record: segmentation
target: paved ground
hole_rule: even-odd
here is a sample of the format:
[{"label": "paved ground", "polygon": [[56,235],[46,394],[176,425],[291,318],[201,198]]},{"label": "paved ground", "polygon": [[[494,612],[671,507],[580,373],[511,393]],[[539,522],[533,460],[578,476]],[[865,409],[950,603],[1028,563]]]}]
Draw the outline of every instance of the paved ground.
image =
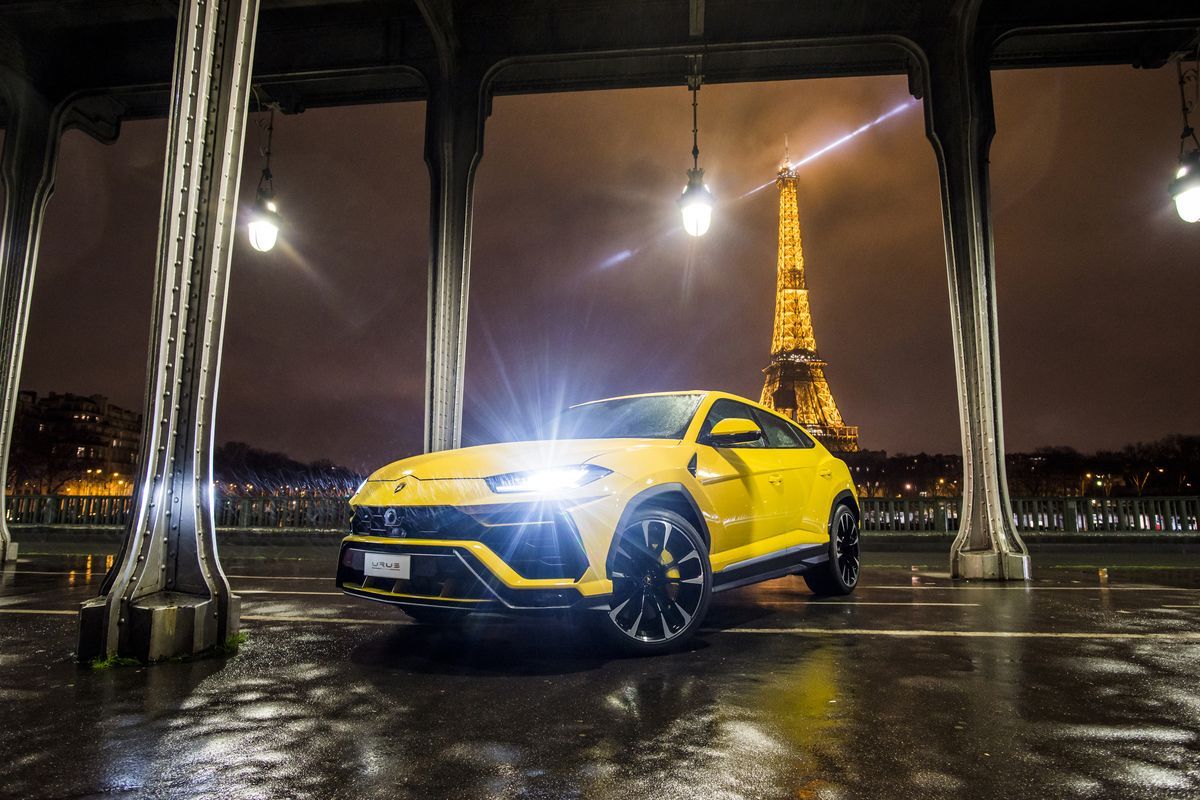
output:
[{"label": "paved ground", "polygon": [[334,552],[330,547],[226,548],[226,566],[243,601],[247,643],[236,657],[94,672],[73,662],[76,604],[96,591],[111,546],[28,543],[18,566],[0,578],[0,796],[474,798],[1135,798],[1200,797],[1200,556],[1073,551],[1040,554],[1030,586],[951,585],[940,553],[873,554],[860,591],[846,601],[816,601],[795,577],[718,596],[704,635],[687,652],[651,659],[614,659],[564,626],[493,623],[460,634],[417,626],[390,608],[340,597],[329,581]]}]

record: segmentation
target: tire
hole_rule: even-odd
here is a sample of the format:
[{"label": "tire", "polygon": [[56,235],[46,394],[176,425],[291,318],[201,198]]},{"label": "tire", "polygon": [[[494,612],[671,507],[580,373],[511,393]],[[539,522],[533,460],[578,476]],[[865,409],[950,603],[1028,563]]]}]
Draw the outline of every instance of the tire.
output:
[{"label": "tire", "polygon": [[614,648],[633,655],[652,655],[674,650],[695,635],[707,613],[712,594],[712,572],[707,547],[701,534],[682,516],[664,509],[651,509],[635,514],[614,539],[609,571],[614,587],[610,610],[590,613],[589,622],[600,637]]},{"label": "tire", "polygon": [[827,562],[816,567],[802,575],[813,594],[829,596],[849,595],[858,583],[860,571],[858,519],[850,508],[840,503],[834,510],[830,526],[829,558]]},{"label": "tire", "polygon": [[424,625],[450,627],[462,626],[467,622],[470,612],[427,606],[404,606],[402,611],[419,624]]}]

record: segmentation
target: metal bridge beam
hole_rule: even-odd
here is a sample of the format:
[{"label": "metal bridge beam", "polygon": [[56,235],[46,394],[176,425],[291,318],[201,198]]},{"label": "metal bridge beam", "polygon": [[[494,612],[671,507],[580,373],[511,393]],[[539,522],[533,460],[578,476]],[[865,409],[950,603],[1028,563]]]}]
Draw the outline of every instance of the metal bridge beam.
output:
[{"label": "metal bridge beam", "polygon": [[433,36],[437,53],[436,65],[429,69],[426,114],[425,156],[430,178],[430,258],[428,288],[425,431],[425,452],[456,448],[461,442],[474,173],[482,155],[484,126],[489,104],[489,92],[484,80],[484,69],[462,55],[453,18],[453,4],[447,0],[421,0],[419,4]]},{"label": "metal bridge beam", "polygon": [[994,258],[990,214],[988,153],[995,127],[988,61],[991,43],[978,27],[979,0],[955,0],[951,5],[948,26],[923,46],[926,128],[939,165],[964,467],[963,504],[959,533],[951,550],[951,570],[953,577],[1010,580],[1029,579],[1029,555],[1014,526],[1005,470]]},{"label": "metal bridge beam", "polygon": [[[7,481],[10,449],[14,433],[15,415],[40,235],[45,209],[53,190],[61,128],[62,106],[53,104],[26,81],[11,77],[4,82],[6,121],[3,151],[0,155],[0,179],[5,191],[3,216],[0,220],[0,393],[0,475]],[[7,493],[0,490],[0,564],[16,560],[18,545],[12,539],[7,520]]]},{"label": "metal bridge beam", "polygon": [[84,661],[112,655],[132,656],[149,661],[202,652],[226,640],[238,630],[240,601],[231,591],[218,559],[213,513],[212,442],[232,237],[235,231],[236,210],[258,6],[257,0],[188,0],[180,4],[159,237],[156,288],[139,479],[123,547],[98,596],[81,607],[78,657]]}]

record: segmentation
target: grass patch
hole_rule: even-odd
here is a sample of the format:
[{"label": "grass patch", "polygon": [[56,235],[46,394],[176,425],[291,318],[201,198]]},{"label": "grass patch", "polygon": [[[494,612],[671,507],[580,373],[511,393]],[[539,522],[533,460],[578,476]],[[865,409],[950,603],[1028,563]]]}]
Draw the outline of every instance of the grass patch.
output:
[{"label": "grass patch", "polygon": [[89,665],[92,670],[97,671],[101,671],[121,667],[141,666],[143,664],[138,659],[113,655],[102,658],[98,657],[93,659]]},{"label": "grass patch", "polygon": [[246,642],[247,636],[245,632],[240,631],[227,637],[223,643],[219,644],[215,647],[216,652],[226,655],[235,655],[239,650],[241,645]]}]

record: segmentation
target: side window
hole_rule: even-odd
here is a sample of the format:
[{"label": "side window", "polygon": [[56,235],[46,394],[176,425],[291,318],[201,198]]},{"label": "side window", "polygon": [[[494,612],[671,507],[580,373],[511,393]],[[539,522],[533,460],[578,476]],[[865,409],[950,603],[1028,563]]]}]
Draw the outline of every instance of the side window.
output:
[{"label": "side window", "polygon": [[805,446],[790,425],[773,415],[756,410],[758,421],[764,432],[768,448],[786,448],[797,449]]},{"label": "side window", "polygon": [[798,438],[800,442],[800,447],[807,448],[811,448],[816,445],[810,434],[798,425],[789,421],[788,425]]},{"label": "side window", "polygon": [[[706,442],[708,437],[716,423],[727,418],[746,419],[753,421],[761,426],[761,422],[757,418],[752,408],[744,404],[726,398],[722,398],[713,403],[699,432],[698,439],[700,443]],[[765,445],[761,439],[756,442],[740,445],[738,449],[745,448],[760,448]]]}]

